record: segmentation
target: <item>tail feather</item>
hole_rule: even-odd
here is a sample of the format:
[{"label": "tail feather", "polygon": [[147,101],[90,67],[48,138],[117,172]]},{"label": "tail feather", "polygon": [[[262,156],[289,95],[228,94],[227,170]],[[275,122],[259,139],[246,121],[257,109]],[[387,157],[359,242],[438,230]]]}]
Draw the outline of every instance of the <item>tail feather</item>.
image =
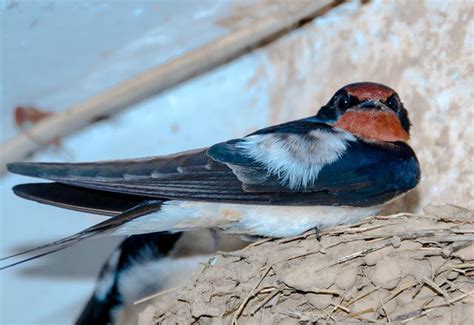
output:
[{"label": "tail feather", "polygon": [[51,183],[30,183],[17,185],[13,187],[13,192],[17,195],[23,198],[41,203],[82,212],[110,216],[115,216],[141,203],[149,198],[140,196],[95,190],[73,186],[53,182]]},{"label": "tail feather", "polygon": [[[37,254],[31,257],[23,259],[19,261],[12,263],[5,265],[7,266],[0,267],[0,271],[3,270],[13,267],[17,265],[22,264],[29,261],[48,255],[69,247],[74,244],[78,242],[76,241],[59,247],[49,251],[43,253]],[[10,256],[6,258],[3,259],[7,259],[13,257],[15,256]],[[16,254],[17,256],[20,254]],[[23,254],[24,252],[20,253]]]},{"label": "tail feather", "polygon": [[[76,234],[69,236],[57,241],[11,255],[6,257],[0,258],[0,261],[4,261],[31,253],[38,252],[37,254],[0,267],[0,271],[38,258],[67,248],[85,239],[93,237],[102,234],[119,226],[131,220],[159,210],[163,201],[159,200],[148,200],[114,217],[86,229]],[[48,249],[51,249],[45,252],[43,252]]]}]

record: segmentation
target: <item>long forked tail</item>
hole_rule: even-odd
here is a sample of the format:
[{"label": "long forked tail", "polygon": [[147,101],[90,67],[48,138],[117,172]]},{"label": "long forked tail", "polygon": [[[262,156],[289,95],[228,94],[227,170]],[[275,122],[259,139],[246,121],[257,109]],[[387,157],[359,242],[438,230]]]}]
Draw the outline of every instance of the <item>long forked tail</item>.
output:
[{"label": "long forked tail", "polygon": [[71,246],[85,239],[99,235],[120,226],[129,221],[142,216],[158,211],[164,201],[158,200],[147,200],[121,213],[116,216],[97,224],[71,236],[31,249],[5,257],[0,258],[1,262],[6,261],[10,261],[11,259],[33,253],[33,255],[14,262],[7,263],[6,265],[0,266],[0,271],[38,258],[53,253]]}]

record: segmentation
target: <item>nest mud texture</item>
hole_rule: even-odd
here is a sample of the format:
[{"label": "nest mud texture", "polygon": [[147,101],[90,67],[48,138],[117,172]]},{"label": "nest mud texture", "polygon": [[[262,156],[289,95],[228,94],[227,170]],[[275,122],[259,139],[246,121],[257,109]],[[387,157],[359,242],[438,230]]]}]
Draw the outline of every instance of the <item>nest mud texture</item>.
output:
[{"label": "nest mud texture", "polygon": [[192,282],[175,290],[164,293],[153,300],[139,314],[139,324],[183,324],[187,323],[210,324],[261,324],[326,323],[399,323],[422,324],[429,323],[472,324],[474,315],[474,212],[454,206],[431,206],[424,208],[424,213],[419,215],[405,214],[369,218],[355,225],[340,227],[321,232],[320,242],[313,231],[298,237],[259,241],[240,251],[222,254],[210,260]]}]

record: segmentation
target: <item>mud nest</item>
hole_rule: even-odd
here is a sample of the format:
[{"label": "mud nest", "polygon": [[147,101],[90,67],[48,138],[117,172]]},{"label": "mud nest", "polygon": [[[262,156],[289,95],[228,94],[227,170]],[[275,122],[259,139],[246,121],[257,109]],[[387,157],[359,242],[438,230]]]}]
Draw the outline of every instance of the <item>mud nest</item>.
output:
[{"label": "mud nest", "polygon": [[220,254],[209,261],[189,284],[163,293],[142,305],[138,322],[149,324],[184,324],[189,323],[210,324],[252,324],[333,322],[342,323],[447,323],[465,324],[472,323],[474,312],[474,212],[450,205],[425,207],[423,215],[401,214],[366,219],[355,225],[335,228],[322,232],[319,242],[314,232],[309,232],[301,236],[284,239],[268,239],[257,242],[240,251]]}]

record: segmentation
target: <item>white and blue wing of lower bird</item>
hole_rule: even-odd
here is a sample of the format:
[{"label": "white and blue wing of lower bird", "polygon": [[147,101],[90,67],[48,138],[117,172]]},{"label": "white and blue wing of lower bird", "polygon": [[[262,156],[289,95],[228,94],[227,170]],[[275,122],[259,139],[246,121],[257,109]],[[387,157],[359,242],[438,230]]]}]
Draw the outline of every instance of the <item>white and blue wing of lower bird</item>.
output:
[{"label": "white and blue wing of lower bird", "polygon": [[218,251],[236,250],[245,246],[249,243],[241,240],[234,236],[226,235],[211,229],[202,229],[183,233],[154,233],[130,236],[114,251],[102,268],[94,291],[85,307],[76,321],[76,325],[103,324],[114,324],[123,318],[123,311],[132,308],[137,301],[161,291],[178,287],[190,279],[194,272],[198,272],[209,259]]},{"label": "white and blue wing of lower bird", "polygon": [[[351,223],[376,213],[388,203],[398,198],[416,186],[420,178],[420,168],[415,154],[408,144],[410,124],[407,113],[396,92],[387,86],[370,82],[362,82],[348,85],[340,89],[315,116],[262,129],[247,136],[214,145],[210,147],[166,156],[136,159],[85,163],[13,163],[8,165],[9,171],[22,175],[49,179],[50,183],[23,184],[14,188],[15,193],[22,197],[61,207],[111,216],[108,220],[59,241],[1,259],[3,269],[64,248],[84,239],[101,235],[133,235],[158,232],[174,233],[200,229],[214,228],[233,234],[282,237],[300,234],[309,229]],[[15,261],[11,260],[32,253],[36,255]]]}]

